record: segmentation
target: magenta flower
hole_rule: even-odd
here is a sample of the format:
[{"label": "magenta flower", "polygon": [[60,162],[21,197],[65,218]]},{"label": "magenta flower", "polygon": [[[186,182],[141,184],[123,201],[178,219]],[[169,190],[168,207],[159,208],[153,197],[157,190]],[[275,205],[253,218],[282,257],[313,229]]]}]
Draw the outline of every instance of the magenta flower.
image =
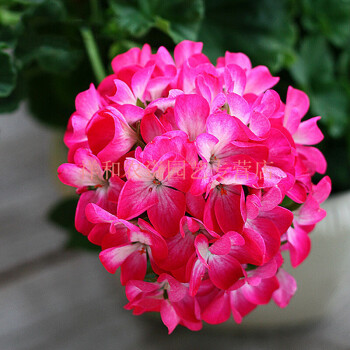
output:
[{"label": "magenta flower", "polygon": [[280,307],[286,307],[297,289],[296,280],[282,268],[284,259],[289,258],[295,268],[307,258],[311,248],[312,229],[327,215],[320,205],[330,195],[331,183],[327,176],[314,185],[312,175],[325,173],[327,164],[322,154],[315,146],[324,137],[317,125],[320,116],[304,120],[309,107],[309,98],[302,91],[289,87],[285,104],[272,88],[278,81],[265,66],[252,67],[249,58],[242,53],[226,53],[214,66],[202,52],[203,44],[184,40],[176,46],[173,56],[162,46],[153,54],[149,45],[132,49],[114,58],[112,62],[113,74],[105,78],[96,90],[93,85],[76,97],[76,110],[71,116],[65,136],[65,142],[69,149],[68,163],[59,166],[58,175],[63,183],[77,188],[79,197],[75,223],[77,230],[87,236],[90,242],[101,247],[100,260],[108,272],[114,273],[120,268],[121,284],[125,286],[129,309],[136,315],[146,312],[159,312],[170,333],[180,324],[192,330],[201,330],[202,321],[213,324],[224,322],[232,316],[237,323],[256,308],[273,300]]},{"label": "magenta flower", "polygon": [[94,203],[112,212],[116,210],[119,195],[124,183],[118,176],[112,176],[107,181],[101,162],[97,157],[93,155],[89,149],[81,148],[76,151],[74,158],[74,164],[70,163],[62,164],[58,169],[58,178],[65,184],[77,188],[77,193],[81,194],[79,200],[76,212],[75,220],[75,224],[78,231],[87,235],[94,226],[86,219],[85,210],[86,206],[90,203]]},{"label": "magenta flower", "polygon": [[129,282],[126,287],[126,295],[129,301],[125,308],[132,309],[135,315],[139,315],[145,312],[153,311],[160,312],[162,320],[167,327],[170,333],[174,330],[177,325],[181,324],[192,330],[200,330],[202,327],[199,308],[196,300],[189,296],[187,286],[179,282],[171,276],[166,274],[161,274],[155,283],[144,282],[138,280]]}]

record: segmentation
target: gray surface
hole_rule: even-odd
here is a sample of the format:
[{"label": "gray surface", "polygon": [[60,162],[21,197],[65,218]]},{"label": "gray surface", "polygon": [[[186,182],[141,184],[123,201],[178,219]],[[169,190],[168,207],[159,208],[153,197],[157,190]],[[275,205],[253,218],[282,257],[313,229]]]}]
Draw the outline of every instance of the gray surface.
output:
[{"label": "gray surface", "polygon": [[61,252],[64,234],[45,220],[45,213],[59,197],[50,159],[53,135],[50,131],[34,122],[23,109],[15,115],[0,118],[0,189],[0,350],[47,350],[142,349],[253,349],[350,349],[350,280],[348,275],[335,299],[330,316],[316,324],[295,328],[256,333],[241,332],[237,327],[230,332],[207,326],[201,332],[193,333],[179,326],[171,337],[157,320],[146,316],[134,317],[130,312],[123,309],[126,299],[116,277],[107,273],[99,263],[97,254],[81,252]]}]

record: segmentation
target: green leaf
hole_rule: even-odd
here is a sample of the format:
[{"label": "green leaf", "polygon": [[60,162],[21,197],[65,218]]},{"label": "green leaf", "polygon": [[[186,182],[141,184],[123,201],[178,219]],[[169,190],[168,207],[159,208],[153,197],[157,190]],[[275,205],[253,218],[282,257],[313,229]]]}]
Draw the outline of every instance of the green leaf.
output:
[{"label": "green leaf", "polygon": [[[0,98],[0,114],[3,113],[9,113],[15,111],[19,106],[20,102],[23,98],[24,94],[24,85],[22,84],[17,84],[15,88],[10,95],[6,97]],[[18,77],[19,81],[22,78]]]},{"label": "green leaf", "polygon": [[350,16],[350,0],[340,0],[336,1],[332,0],[302,0],[302,6],[303,14],[302,19],[302,23],[307,30],[317,34],[321,33],[333,43],[338,46],[345,46],[350,38],[350,30],[349,26]]},{"label": "green leaf", "polygon": [[345,134],[346,129],[349,125],[348,117],[349,111],[349,96],[336,76],[334,64],[334,59],[326,39],[320,36],[309,36],[302,41],[297,61],[291,68],[290,72],[297,83],[309,94],[311,103],[311,110],[313,114],[322,115],[321,123],[327,126],[327,129],[331,137],[339,137]]},{"label": "green leaf", "polygon": [[326,40],[320,36],[309,36],[304,39],[301,44],[300,51],[297,57],[295,64],[291,67],[290,71],[294,79],[304,88],[317,88],[321,85],[331,83],[334,79],[334,64],[332,55]]},{"label": "green leaf", "polygon": [[[30,65],[35,60],[44,70],[56,73],[63,73],[69,70],[73,70],[79,62],[79,52],[71,43],[71,38],[68,25],[66,21],[66,11],[62,1],[56,0],[46,0],[36,6],[30,7],[25,11],[22,20],[22,34],[19,39],[16,47],[15,54],[22,66]],[[77,31],[75,35],[80,35]]]},{"label": "green leaf", "polygon": [[349,97],[344,90],[336,82],[330,85],[325,86],[323,90],[319,90],[310,92],[311,108],[314,114],[322,116],[321,121],[323,124],[327,125],[330,136],[338,138],[345,134],[347,129],[349,128],[349,109],[348,111],[349,103]]},{"label": "green leaf", "polygon": [[42,73],[42,71],[26,71],[26,75],[25,79],[29,106],[33,116],[43,123],[55,127],[66,128],[69,117],[75,111],[74,100],[76,95],[82,91],[88,89],[90,82],[94,80],[88,60],[86,58],[82,64],[78,66],[78,69],[73,71],[71,75]]},{"label": "green leaf", "polygon": [[232,1],[228,0],[218,0],[214,2],[207,2],[205,17],[200,32],[199,39],[205,43],[204,50],[213,62],[217,57],[218,53],[223,54],[226,50],[234,52],[245,52],[252,60],[254,65],[261,64],[267,65],[274,72],[293,63],[295,54],[293,49],[296,38],[296,30],[288,6],[288,0],[277,1],[273,0],[248,1],[240,0]]},{"label": "green leaf", "polygon": [[0,24],[6,26],[10,26],[18,24],[21,19],[21,13],[16,11],[11,11],[10,9],[3,7],[1,7],[0,10]]},{"label": "green leaf", "polygon": [[131,35],[137,38],[145,36],[152,28],[156,28],[161,31],[170,36],[175,43],[185,39],[196,40],[197,36],[204,13],[204,5],[203,0],[176,0],[170,1],[148,0],[137,1],[135,0],[126,1],[118,0],[110,0],[110,5],[120,28]]},{"label": "green leaf", "polygon": [[141,12],[139,8],[136,7],[136,3],[134,6],[130,5],[126,5],[120,4],[116,1],[111,1],[111,6],[117,18],[119,26],[124,30],[128,32],[132,35],[136,37],[140,37],[146,34],[150,29],[153,25],[152,18],[148,18],[146,15]]},{"label": "green leaf", "polygon": [[78,198],[65,198],[59,202],[50,210],[49,215],[49,219],[55,224],[60,227],[64,229],[67,236],[66,248],[81,249],[99,251],[101,247],[91,244],[87,238],[87,237],[76,231],[74,224],[75,213],[78,200]]},{"label": "green leaf", "polygon": [[15,45],[17,41],[19,34],[19,26],[0,26],[0,49],[9,48],[13,48]]},{"label": "green leaf", "polygon": [[332,180],[332,192],[344,191],[350,188],[349,173],[350,175],[350,161],[349,157],[350,153],[348,149],[347,140],[344,138],[336,139],[329,137],[326,133],[325,139],[320,145],[320,150],[325,154],[328,165],[327,170],[327,175],[329,175]]},{"label": "green leaf", "polygon": [[202,0],[192,0],[188,1],[178,0],[173,1],[162,1],[162,7],[159,8],[159,17],[155,16],[156,26],[171,37],[175,43],[177,43],[185,39],[190,40],[196,40],[204,14],[204,4]]},{"label": "green leaf", "polygon": [[53,27],[56,23],[61,22],[66,19],[67,15],[65,7],[63,1],[59,0],[44,0],[40,1],[36,1],[36,6],[32,6],[28,8],[24,14],[22,19],[25,26],[40,28],[40,26],[50,24],[50,22]]},{"label": "green leaf", "polygon": [[61,36],[40,35],[31,33],[22,36],[18,44],[15,52],[22,65],[27,65],[35,61],[36,61],[41,68],[45,71],[58,74],[66,74],[69,72],[74,70],[80,62],[82,57],[82,52],[77,49],[72,48],[70,44],[65,37]]},{"label": "green leaf", "polygon": [[71,48],[64,38],[46,37],[42,38],[42,42],[35,53],[37,57],[38,63],[43,70],[54,73],[64,74],[75,69],[81,58],[81,53],[77,50]]},{"label": "green leaf", "polygon": [[16,70],[15,66],[11,57],[8,53],[1,51],[0,52],[0,97],[5,97],[9,96],[14,89],[16,84]]}]

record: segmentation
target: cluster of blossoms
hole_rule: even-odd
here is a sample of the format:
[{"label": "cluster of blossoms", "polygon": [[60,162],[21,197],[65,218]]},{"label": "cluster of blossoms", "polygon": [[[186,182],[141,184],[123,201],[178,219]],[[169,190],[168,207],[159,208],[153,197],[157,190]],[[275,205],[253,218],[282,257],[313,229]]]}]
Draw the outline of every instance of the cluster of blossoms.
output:
[{"label": "cluster of blossoms", "polygon": [[326,162],[321,152],[313,146],[324,138],[317,125],[318,117],[301,121],[309,107],[308,97],[302,91],[289,87],[285,104],[281,100],[279,94],[271,89],[278,81],[265,66],[252,67],[249,58],[241,53],[226,53],[214,66],[202,52],[202,43],[184,41],[176,46],[173,58],[163,46],[153,55],[148,45],[130,50],[112,60],[113,73],[96,88],[92,85],[76,97],[76,111],[71,116],[64,140],[69,149],[68,163],[59,166],[58,175],[63,183],[76,187],[80,196],[75,217],[76,229],[101,248],[100,259],[106,270],[113,274],[120,267],[121,284],[126,286],[127,306],[137,315],[150,311],[159,312],[170,333],[179,324],[198,331],[204,321],[211,324],[224,323],[232,314],[236,323],[259,305],[266,304],[272,299],[279,307],[285,307],[296,290],[296,281],[282,268],[283,260],[281,252],[287,250],[293,267],[297,266],[308,256],[310,249],[309,233],[326,214],[319,206],[329,195],[331,186],[329,177],[325,177],[316,185],[310,180],[314,174],[326,172]]}]

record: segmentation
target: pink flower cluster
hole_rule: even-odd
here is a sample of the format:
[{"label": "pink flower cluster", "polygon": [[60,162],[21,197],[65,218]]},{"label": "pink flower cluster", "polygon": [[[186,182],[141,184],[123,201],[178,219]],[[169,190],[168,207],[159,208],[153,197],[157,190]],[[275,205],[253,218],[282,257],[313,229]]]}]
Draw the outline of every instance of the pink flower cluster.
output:
[{"label": "pink flower cluster", "polygon": [[[107,271],[114,274],[119,267],[121,283],[126,286],[127,306],[137,315],[150,311],[159,312],[170,333],[179,324],[198,331],[204,321],[211,324],[224,323],[232,314],[236,323],[259,305],[266,304],[272,299],[281,307],[285,307],[296,290],[296,281],[282,268],[283,260],[281,252],[287,250],[294,268],[308,256],[310,249],[309,233],[326,214],[319,206],[328,196],[331,188],[330,179],[326,176],[316,185],[310,180],[314,174],[326,172],[326,162],[321,152],[313,146],[322,140],[323,136],[317,125],[318,117],[301,121],[309,109],[309,98],[302,91],[289,87],[285,104],[281,100],[279,94],[271,89],[278,81],[265,66],[253,67],[245,54],[228,52],[213,65],[202,52],[202,43],[183,41],[175,47],[174,59],[163,46],[154,55],[148,45],[130,50],[112,60],[113,73],[96,88],[92,85],[76,97],[76,111],[71,116],[64,140],[69,149],[68,163],[59,166],[58,175],[63,183],[75,187],[80,197],[76,211],[75,227],[93,243],[102,247],[100,259]],[[116,174],[112,169],[117,163],[121,171]]]}]

